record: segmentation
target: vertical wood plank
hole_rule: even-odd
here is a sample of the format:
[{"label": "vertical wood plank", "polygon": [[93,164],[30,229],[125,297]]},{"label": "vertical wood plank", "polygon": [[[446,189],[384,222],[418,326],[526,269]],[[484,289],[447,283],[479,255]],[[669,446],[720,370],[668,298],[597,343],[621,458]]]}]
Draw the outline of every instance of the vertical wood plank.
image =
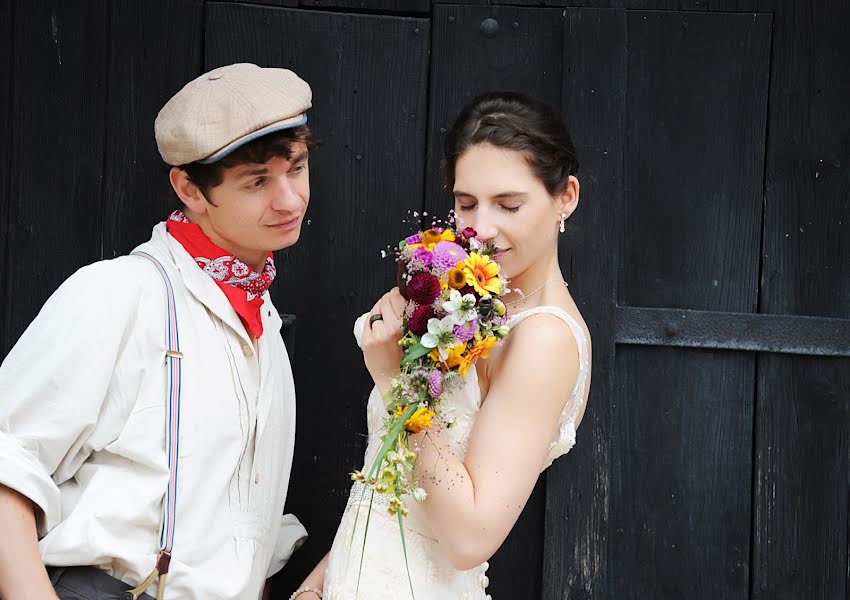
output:
[{"label": "vertical wood plank", "polygon": [[[6,285],[10,266],[7,264],[10,197],[10,170],[11,166],[10,153],[13,132],[11,116],[13,81],[12,56],[13,52],[12,37],[14,18],[13,3],[8,2],[0,6],[0,303],[7,307]],[[0,363],[5,356],[5,351],[11,344],[5,337],[5,318],[0,318]]]},{"label": "vertical wood plank", "polygon": [[[480,93],[496,90],[515,90],[539,97],[557,108],[561,105],[563,38],[563,11],[506,7],[485,7],[436,5],[433,12],[434,33],[432,47],[427,175],[425,208],[431,214],[445,216],[452,205],[451,197],[444,191],[439,167],[443,135],[464,105]],[[488,592],[495,597],[520,598],[539,598],[542,592],[543,538],[545,502],[545,474],[538,483],[515,527],[501,548],[490,561]],[[482,21],[489,18],[496,19],[499,30],[490,38],[481,32]]]},{"label": "vertical wood plank", "polygon": [[764,142],[765,137],[771,16],[695,13],[629,12],[629,73],[626,188],[623,211],[627,240],[620,265],[619,303],[638,306],[753,312],[756,307]]},{"label": "vertical wood plank", "polygon": [[[425,207],[430,211],[443,216],[452,206],[451,196],[444,191],[439,166],[442,155],[443,134],[449,129],[463,106],[476,96],[487,91],[517,91],[536,96],[556,107],[560,106],[563,13],[557,10],[499,7],[448,6],[436,5],[433,13],[434,33],[432,45],[432,70],[430,95],[428,153]],[[489,18],[496,19],[499,29],[493,37],[486,37],[481,30],[482,21]]]},{"label": "vertical wood plank", "polygon": [[101,186],[104,149],[107,27],[110,3],[101,0],[79,5],[51,0],[28,0],[15,3],[12,119],[15,124],[11,147],[11,173],[8,246],[21,261],[8,257],[5,348],[4,355],[55,288],[77,268],[100,258]]},{"label": "vertical wood plank", "polygon": [[[850,83],[846,75],[850,51],[850,5],[844,2],[814,0],[783,5],[776,13],[771,81],[769,135],[767,150],[761,312],[850,318],[850,195],[850,116],[847,111]],[[848,451],[850,387],[850,360],[760,355],[758,369],[755,517],[753,529],[753,599],[846,598],[850,590],[848,582]]]},{"label": "vertical wood plank", "polygon": [[754,355],[666,348],[619,347],[617,353],[617,386],[612,433],[611,531],[610,543],[610,598],[637,599],[645,598],[740,599],[748,598],[748,580]]},{"label": "vertical wood plank", "polygon": [[[623,208],[623,250],[620,254],[618,295],[620,304],[748,312],[756,308],[763,163],[771,21],[769,15],[722,14],[630,11],[628,18],[629,53]],[[749,536],[755,356],[747,354],[619,347],[617,353],[617,381],[612,423],[611,539],[609,543],[611,597],[619,598],[674,597],[701,598],[746,598],[749,591]]]},{"label": "vertical wood plank", "polygon": [[850,468],[850,360],[844,358],[808,357],[771,354],[759,356],[758,377],[758,412],[756,436],[753,538],[753,581],[751,599],[756,600],[790,600],[800,598],[846,598],[848,593],[848,476]]},{"label": "vertical wood plank", "polygon": [[365,402],[372,384],[351,333],[354,319],[371,308],[379,297],[395,283],[395,263],[380,260],[379,251],[408,233],[408,225],[401,223],[408,210],[421,210],[425,140],[429,21],[422,19],[252,7],[213,3],[207,5],[206,54],[207,68],[238,61],[290,68],[311,84],[314,106],[308,113],[309,123],[322,143],[311,156],[311,203],[299,243],[278,257],[279,276],[272,291],[278,310],[298,315],[295,369],[298,405],[296,461],[291,479],[288,509],[301,518],[312,536],[275,582],[278,597],[285,598],[329,548],[350,489],[349,472],[361,467],[366,443]]},{"label": "vertical wood plank", "polygon": [[165,219],[171,210],[179,205],[170,188],[167,177],[167,168],[158,153],[154,136],[154,121],[159,111],[170,97],[201,72],[203,44],[202,38],[203,0],[175,3],[168,0],[156,0],[144,3],[115,3],[112,7],[110,25],[106,149],[104,155],[104,204],[102,257],[109,258],[126,253],[149,237],[153,225]]},{"label": "vertical wood plank", "polygon": [[621,212],[623,149],[625,126],[626,36],[626,11],[571,8],[567,10],[564,37],[562,111],[573,135],[581,164],[578,176],[581,186],[579,209],[571,216],[560,250],[560,260],[571,291],[589,327],[593,343],[593,370],[587,410],[578,432],[576,448],[550,468],[547,475],[546,524],[542,598],[607,598],[607,574],[611,399],[614,394],[614,315],[617,273],[618,221]]}]

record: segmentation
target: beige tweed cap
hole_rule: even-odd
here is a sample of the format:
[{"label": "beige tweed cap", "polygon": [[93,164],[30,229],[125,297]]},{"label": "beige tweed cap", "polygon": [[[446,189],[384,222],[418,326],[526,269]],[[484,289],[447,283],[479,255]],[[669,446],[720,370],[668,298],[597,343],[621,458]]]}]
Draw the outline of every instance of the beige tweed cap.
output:
[{"label": "beige tweed cap", "polygon": [[301,125],[307,121],[305,111],[311,107],[312,94],[309,85],[290,70],[277,68],[264,68],[248,63],[239,63],[213,69],[188,83],[164,105],[155,121],[155,136],[160,155],[167,164],[177,166],[197,161],[206,164],[216,162],[247,142],[272,132]]}]

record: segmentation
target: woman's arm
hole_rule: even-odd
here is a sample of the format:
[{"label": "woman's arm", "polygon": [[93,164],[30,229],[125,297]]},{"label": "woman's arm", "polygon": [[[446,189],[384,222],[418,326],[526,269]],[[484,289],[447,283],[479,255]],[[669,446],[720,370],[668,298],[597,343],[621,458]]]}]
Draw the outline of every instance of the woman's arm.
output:
[{"label": "woman's arm", "polygon": [[417,434],[411,443],[420,447],[417,462],[417,474],[420,484],[429,495],[422,505],[431,527],[453,565],[459,569],[470,569],[489,559],[505,540],[530,496],[556,432],[561,412],[579,373],[579,357],[577,343],[569,328],[558,318],[550,315],[539,315],[529,319],[508,338],[497,372],[492,374],[489,391],[473,427],[465,460],[461,462],[451,454],[442,433],[433,431]]},{"label": "woman's arm", "polygon": [[[329,553],[327,553],[306,578],[298,588],[312,588],[320,590],[324,590],[324,579],[328,564],[329,558]],[[318,594],[311,592],[303,592],[297,596],[298,600],[315,600],[319,598]]]}]

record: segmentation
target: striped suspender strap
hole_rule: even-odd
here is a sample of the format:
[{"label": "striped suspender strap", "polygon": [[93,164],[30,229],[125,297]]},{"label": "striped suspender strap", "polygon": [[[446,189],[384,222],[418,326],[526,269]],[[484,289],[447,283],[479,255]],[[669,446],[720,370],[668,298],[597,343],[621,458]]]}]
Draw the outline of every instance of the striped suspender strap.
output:
[{"label": "striped suspender strap", "polygon": [[125,598],[135,600],[144,593],[157,577],[159,577],[157,598],[163,598],[165,582],[173,546],[175,529],[179,446],[181,379],[181,363],[183,356],[180,350],[177,318],[174,293],[170,279],[161,262],[146,252],[136,251],[131,254],[147,259],[154,265],[161,276],[165,285],[167,306],[166,351],[166,359],[168,374],[168,394],[166,428],[166,448],[169,470],[169,483],[164,501],[159,546],[160,552],[155,569],[138,587],[126,593]]}]

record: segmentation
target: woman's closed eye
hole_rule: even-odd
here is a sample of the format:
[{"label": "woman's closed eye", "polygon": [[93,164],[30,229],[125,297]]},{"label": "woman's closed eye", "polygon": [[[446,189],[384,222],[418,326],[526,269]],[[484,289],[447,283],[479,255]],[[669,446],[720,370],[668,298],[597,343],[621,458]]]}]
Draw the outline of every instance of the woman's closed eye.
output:
[{"label": "woman's closed eye", "polygon": [[[500,209],[510,213],[517,213],[522,205],[514,205],[500,204]],[[459,204],[458,209],[463,212],[474,210],[477,206],[477,202],[472,204]]]}]

